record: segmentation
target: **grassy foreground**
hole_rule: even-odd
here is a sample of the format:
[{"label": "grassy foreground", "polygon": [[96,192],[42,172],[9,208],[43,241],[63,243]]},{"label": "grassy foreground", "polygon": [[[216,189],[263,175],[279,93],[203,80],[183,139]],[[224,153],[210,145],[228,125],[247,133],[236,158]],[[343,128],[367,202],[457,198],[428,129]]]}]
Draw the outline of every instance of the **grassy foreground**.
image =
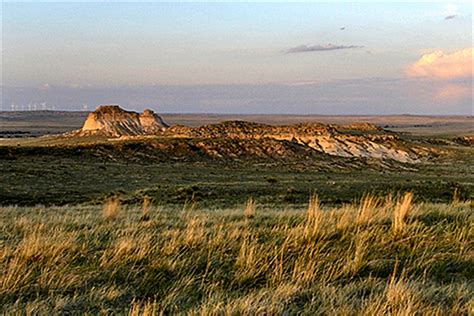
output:
[{"label": "grassy foreground", "polygon": [[406,315],[415,313],[444,314],[472,314],[474,310],[474,216],[471,204],[460,202],[449,204],[412,204],[412,196],[408,193],[402,197],[379,199],[367,195],[358,205],[348,205],[334,209],[321,208],[316,197],[311,198],[307,210],[276,210],[260,207],[251,200],[242,209],[224,210],[195,210],[190,204],[179,210],[157,207],[145,201],[143,205],[123,206],[113,199],[103,206],[39,207],[0,207],[0,311],[7,314],[114,313],[141,315],[177,313],[196,314],[296,314],[389,314]]}]

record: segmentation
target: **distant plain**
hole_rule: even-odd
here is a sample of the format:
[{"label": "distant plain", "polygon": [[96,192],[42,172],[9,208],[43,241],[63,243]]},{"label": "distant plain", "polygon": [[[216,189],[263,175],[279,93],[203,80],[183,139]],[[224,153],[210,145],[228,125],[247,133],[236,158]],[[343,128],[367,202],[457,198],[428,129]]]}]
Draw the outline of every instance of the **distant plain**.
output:
[{"label": "distant plain", "polygon": [[[416,135],[474,135],[474,120],[472,116],[428,116],[406,115],[362,116],[337,116],[315,115],[269,115],[217,114],[185,114],[159,113],[170,125],[179,124],[193,127],[231,120],[239,120],[278,125],[314,122],[329,124],[350,124],[360,122],[372,123],[381,127],[398,132],[407,132]],[[61,133],[80,128],[89,112],[41,111],[30,111],[8,112],[0,112],[0,138],[14,135],[27,137]]]}]

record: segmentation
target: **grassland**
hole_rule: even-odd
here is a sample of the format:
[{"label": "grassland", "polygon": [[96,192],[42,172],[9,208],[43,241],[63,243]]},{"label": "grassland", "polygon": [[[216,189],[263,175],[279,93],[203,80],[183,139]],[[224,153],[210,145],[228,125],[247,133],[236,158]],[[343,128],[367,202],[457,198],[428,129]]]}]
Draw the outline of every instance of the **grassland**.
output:
[{"label": "grassland", "polygon": [[410,166],[404,169],[370,168],[340,169],[284,162],[248,162],[190,161],[148,160],[136,154],[130,159],[117,154],[111,157],[107,154],[97,157],[99,150],[88,153],[69,151],[65,152],[49,147],[42,149],[35,148],[15,149],[14,155],[5,154],[0,146],[0,182],[6,185],[0,185],[0,205],[59,205],[85,203],[100,203],[110,195],[120,195],[123,203],[133,203],[147,195],[156,203],[178,205],[190,200],[204,207],[222,208],[241,205],[249,195],[253,195],[260,204],[286,206],[301,206],[306,203],[309,192],[317,191],[322,201],[327,204],[349,203],[359,198],[367,191],[382,195],[412,190],[420,201],[448,202],[456,189],[466,199],[472,197],[474,185],[472,165],[469,161],[473,148],[463,148],[456,159],[449,157],[431,164]]},{"label": "grassland", "polygon": [[153,204],[149,200],[133,205],[122,205],[116,200],[109,200],[105,205],[57,207],[1,207],[0,212],[0,312],[7,314],[66,314],[90,313],[142,315],[177,313],[192,314],[330,314],[407,315],[416,314],[447,315],[468,315],[474,312],[474,217],[471,204],[455,199],[451,204],[412,203],[412,195],[407,196],[378,198],[367,196],[358,203],[334,208],[322,205],[314,195],[305,209],[273,208],[250,202],[237,208],[220,210],[199,209],[190,203],[179,209]]},{"label": "grassland", "polygon": [[[438,153],[418,164],[405,164],[377,160],[336,157],[322,154],[306,159],[299,156],[288,159],[241,157],[217,160],[190,155],[190,150],[182,151],[181,140],[153,140],[124,141],[82,138],[27,138],[0,140],[0,314],[127,314],[132,315],[177,314],[205,315],[220,314],[315,314],[474,315],[474,215],[472,201],[474,189],[473,147],[452,142],[453,137],[470,134],[462,125],[463,133],[457,134],[454,124],[440,132],[432,130],[429,124],[443,124],[435,120],[423,127],[412,125],[416,119],[391,123],[425,131],[419,135],[401,134],[412,143],[428,144]],[[45,133],[39,119],[35,133]],[[182,116],[183,121],[196,118]]]},{"label": "grassland", "polygon": [[[371,116],[363,117],[341,116],[336,117],[314,116],[234,116],[169,114],[164,117],[171,123],[184,123],[190,125],[218,122],[227,119],[246,119],[275,124],[312,121],[321,121],[327,123],[352,123],[364,120],[399,131],[411,131],[416,134],[400,134],[410,142],[427,142],[444,154],[422,164],[382,167],[378,160],[362,162],[331,156],[276,161],[267,160],[237,159],[230,161],[188,159],[189,152],[179,153],[178,145],[168,154],[147,148],[147,141],[138,141],[131,146],[105,140],[84,138],[32,138],[0,139],[0,184],[0,205],[59,205],[85,203],[101,203],[110,195],[120,195],[123,203],[134,203],[147,195],[156,203],[178,206],[190,200],[202,207],[221,208],[242,205],[249,194],[255,196],[258,203],[283,207],[300,207],[306,202],[309,192],[317,191],[321,200],[327,204],[351,203],[368,191],[380,195],[408,191],[413,191],[419,201],[448,202],[456,189],[465,200],[474,196],[474,168],[472,161],[474,150],[471,146],[460,146],[452,142],[453,137],[472,134],[472,117]],[[16,130],[32,135],[69,130],[80,127],[87,113],[40,112],[1,112],[1,131],[12,133]]]}]

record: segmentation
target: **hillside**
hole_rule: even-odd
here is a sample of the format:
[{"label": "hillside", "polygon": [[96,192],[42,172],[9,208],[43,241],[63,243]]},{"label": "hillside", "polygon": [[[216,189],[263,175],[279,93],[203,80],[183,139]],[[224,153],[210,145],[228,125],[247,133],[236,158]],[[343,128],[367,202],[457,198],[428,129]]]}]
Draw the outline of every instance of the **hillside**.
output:
[{"label": "hillside", "polygon": [[78,137],[92,135],[98,135],[112,137],[128,136],[151,135],[165,130],[168,126],[159,115],[155,114],[152,110],[147,109],[141,114],[131,111],[126,111],[115,105],[106,105],[104,106],[100,106],[93,112],[89,113],[85,121],[83,126],[79,131],[70,133],[67,135]]},{"label": "hillside", "polygon": [[[0,143],[0,182],[9,184],[0,188],[0,205],[62,204],[97,201],[112,193],[119,194],[131,202],[147,193],[163,203],[180,204],[191,199],[207,205],[233,205],[249,195],[259,196],[266,204],[276,200],[280,203],[301,203],[310,191],[317,190],[323,200],[332,203],[346,203],[366,192],[387,192],[412,191],[429,201],[448,201],[455,190],[467,198],[473,194],[472,138],[460,135],[452,138],[420,137],[390,131],[373,124],[365,123],[338,124],[306,123],[273,125],[255,122],[229,121],[195,127],[176,125],[168,127],[153,113],[122,112],[115,108],[90,115],[85,128],[64,135],[2,139]],[[140,121],[144,116],[150,118],[152,128],[148,130],[146,120]]]},{"label": "hillside", "polygon": [[164,132],[164,136],[177,137],[217,139],[267,140],[286,141],[306,147],[311,150],[334,156],[345,157],[370,158],[395,161],[405,163],[417,163],[423,155],[427,154],[429,149],[411,144],[399,138],[395,133],[384,130],[372,124],[334,125],[326,125],[318,123],[312,123],[277,126],[239,121],[230,121],[217,124],[213,124],[195,128],[189,128],[181,126],[174,126]]},{"label": "hillside", "polygon": [[[147,110],[141,114],[124,110],[117,106],[99,106],[97,110],[89,114],[81,129],[64,135],[68,138],[75,138],[87,136],[102,136],[130,140],[138,137],[152,136],[170,139],[186,139],[181,142],[181,147],[177,149],[164,145],[153,147],[158,150],[168,147],[168,155],[172,156],[181,155],[175,151],[183,151],[189,144],[188,139],[194,140],[189,155],[223,159],[248,157],[253,158],[285,159],[289,158],[305,159],[309,156],[314,156],[315,152],[340,157],[376,159],[383,160],[390,160],[402,163],[417,163],[432,151],[427,147],[417,146],[399,138],[396,133],[390,132],[369,123],[363,123],[347,125],[327,125],[319,123],[305,123],[289,125],[271,125],[241,121],[229,121],[197,127],[188,127],[180,125],[168,126],[161,117],[151,111]],[[210,140],[204,142],[199,140]]]}]

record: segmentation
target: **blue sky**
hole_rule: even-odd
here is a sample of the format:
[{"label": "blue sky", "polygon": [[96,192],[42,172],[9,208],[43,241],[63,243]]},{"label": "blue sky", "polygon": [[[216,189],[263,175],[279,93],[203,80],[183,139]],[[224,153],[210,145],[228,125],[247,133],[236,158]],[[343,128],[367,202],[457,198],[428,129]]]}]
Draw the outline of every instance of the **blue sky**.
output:
[{"label": "blue sky", "polygon": [[[327,114],[420,112],[438,114],[472,114],[472,86],[472,75],[460,74],[437,77],[446,61],[463,63],[459,67],[467,68],[466,59],[457,53],[472,47],[472,5],[466,2],[448,3],[213,3],[123,3],[119,2],[45,3],[27,3],[5,2],[2,8],[2,109],[19,107],[32,108],[32,104],[45,104],[58,109],[78,109],[106,101],[140,109],[155,103],[162,109],[171,112],[187,112],[320,113]],[[434,52],[442,52],[428,69],[416,62]],[[229,96],[214,96],[233,89],[225,86],[243,86],[240,106],[238,89]],[[357,92],[340,87],[347,79],[357,83]],[[151,87],[176,86],[164,96]],[[198,89],[200,93],[183,101],[182,95]],[[258,87],[265,87],[266,96],[258,95]],[[117,91],[127,91],[136,97],[132,99]],[[394,103],[394,96],[399,94],[402,104]],[[307,89],[294,90],[299,85],[310,85]],[[419,67],[407,74],[407,67]],[[396,79],[397,84],[382,84]],[[421,94],[410,90],[417,86]],[[90,91],[99,91],[102,99]],[[294,106],[284,106],[294,100]]]}]

